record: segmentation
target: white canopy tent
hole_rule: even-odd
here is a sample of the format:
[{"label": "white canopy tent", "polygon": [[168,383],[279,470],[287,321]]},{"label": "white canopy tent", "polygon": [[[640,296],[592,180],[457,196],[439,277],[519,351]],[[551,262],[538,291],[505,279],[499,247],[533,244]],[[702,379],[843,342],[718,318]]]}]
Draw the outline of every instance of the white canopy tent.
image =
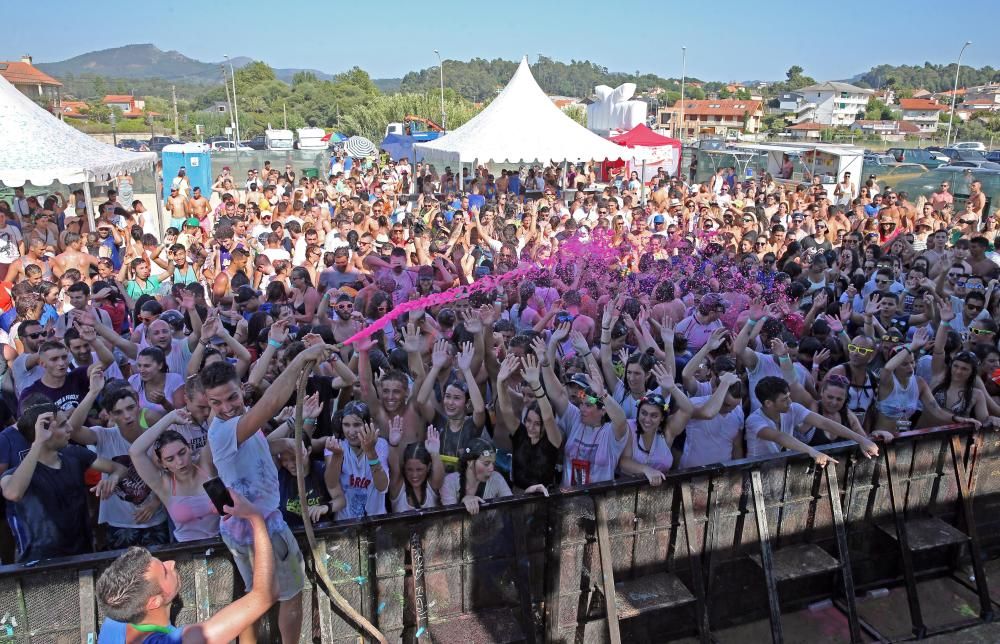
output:
[{"label": "white canopy tent", "polygon": [[[94,216],[89,186],[93,182],[111,179],[124,172],[133,173],[140,170],[153,170],[157,159],[156,153],[139,153],[123,150],[101,142],[63,122],[25,96],[4,78],[0,77],[0,182],[11,187],[18,187],[28,183],[38,186],[45,186],[57,181],[65,185],[83,184],[90,224],[93,228]],[[161,207],[157,199],[157,213]]]},{"label": "white canopy tent", "polygon": [[418,157],[429,163],[452,164],[470,163],[569,162],[632,159],[635,155],[635,150],[627,150],[593,133],[569,117],[553,104],[534,79],[525,56],[503,91],[481,112],[459,128],[435,140],[413,145]]}]

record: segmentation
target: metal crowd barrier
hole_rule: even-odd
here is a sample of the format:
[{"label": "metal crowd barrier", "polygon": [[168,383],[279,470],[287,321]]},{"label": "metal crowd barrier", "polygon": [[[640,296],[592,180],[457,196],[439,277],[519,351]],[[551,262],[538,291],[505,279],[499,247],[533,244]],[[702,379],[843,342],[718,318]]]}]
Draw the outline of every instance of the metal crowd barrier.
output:
[{"label": "metal crowd barrier", "polygon": [[[392,641],[493,642],[661,642],[684,637],[710,642],[715,631],[763,619],[773,641],[784,641],[783,622],[790,612],[816,602],[831,602],[843,617],[848,641],[879,637],[869,619],[860,614],[856,599],[869,589],[889,587],[905,590],[909,615],[901,618],[916,638],[993,618],[984,563],[1000,544],[1000,435],[951,426],[904,433],[876,459],[865,459],[853,444],[839,443],[822,448],[840,463],[819,469],[806,457],[789,454],[674,472],[658,488],[632,479],[553,493],[551,497],[512,497],[487,504],[475,518],[460,508],[435,509],[339,524],[316,531],[325,553],[323,562],[341,594]],[[115,552],[0,568],[0,642],[94,642],[102,616],[94,599],[94,582]],[[204,620],[243,590],[225,547],[216,540],[160,548],[157,556],[176,559],[183,584],[173,623],[181,624]],[[927,625],[918,587],[923,580],[967,568],[974,573],[963,578],[978,603],[964,621]],[[336,615],[321,589],[307,583],[302,641],[357,642],[358,635]],[[261,641],[278,641],[275,611],[264,622]]]}]

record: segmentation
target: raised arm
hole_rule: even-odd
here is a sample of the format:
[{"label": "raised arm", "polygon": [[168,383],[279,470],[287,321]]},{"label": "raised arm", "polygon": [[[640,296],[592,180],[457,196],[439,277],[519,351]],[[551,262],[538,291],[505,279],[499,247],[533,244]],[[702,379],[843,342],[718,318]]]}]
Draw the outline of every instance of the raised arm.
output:
[{"label": "raised arm", "polygon": [[267,395],[262,398],[239,419],[236,430],[237,444],[241,444],[253,435],[280,411],[285,402],[289,399],[294,392],[297,380],[308,362],[321,361],[326,359],[335,348],[331,345],[326,345],[321,342],[309,347],[296,356],[288,366],[275,380],[267,390]]},{"label": "raised arm", "polygon": [[692,417],[697,419],[708,420],[715,419],[719,414],[725,402],[726,396],[731,386],[740,380],[738,376],[732,372],[726,372],[720,375],[718,386],[707,401],[693,410]]},{"label": "raised arm", "polygon": [[253,366],[248,379],[248,384],[257,386],[263,381],[268,369],[270,362],[287,339],[288,335],[288,327],[290,323],[289,319],[275,321],[269,329],[267,346]]},{"label": "raised arm", "polygon": [[163,483],[161,471],[149,456],[149,452],[163,431],[176,424],[190,421],[190,415],[186,410],[175,409],[164,416],[151,427],[140,435],[132,444],[129,450],[129,455],[133,465],[142,479],[165,505],[170,497]]},{"label": "raised arm", "polygon": [[485,426],[486,418],[485,402],[474,374],[472,367],[475,351],[472,342],[464,342],[460,353],[456,357],[456,363],[466,382],[468,389],[468,393],[473,410],[472,418],[475,425],[479,430]]},{"label": "raised arm", "polygon": [[624,411],[621,407],[607,391],[604,385],[603,380],[597,370],[592,367],[589,374],[588,381],[592,390],[603,403],[605,411],[610,419],[615,436],[617,440],[621,440],[626,434],[628,429],[627,417]]},{"label": "raised arm", "polygon": [[539,361],[542,370],[545,392],[550,401],[557,416],[565,413],[570,403],[567,390],[554,371],[551,360],[548,355],[545,343],[540,337],[536,337],[532,340],[531,347]]},{"label": "raised arm", "polygon": [[681,373],[681,379],[685,389],[689,395],[696,395],[698,388],[698,382],[695,378],[695,373],[698,369],[700,365],[706,361],[711,352],[716,350],[721,346],[725,339],[728,330],[724,327],[719,327],[711,332],[708,340],[685,365]]},{"label": "raised arm", "polygon": [[541,412],[543,427],[546,437],[550,444],[557,448],[561,446],[563,438],[562,434],[557,425],[551,404],[541,384],[541,370],[537,358],[527,354],[522,362],[522,372],[524,380],[529,386]]},{"label": "raised arm", "polygon": [[434,344],[431,368],[421,386],[416,400],[417,410],[425,421],[429,422],[433,420],[437,407],[434,395],[434,386],[441,371],[444,367],[448,360],[448,341],[442,338]]},{"label": "raised arm", "polygon": [[[494,430],[494,442],[503,449],[512,449],[510,436],[519,426],[519,420],[514,411],[508,382],[510,377],[522,365],[520,360],[515,354],[508,354],[501,364],[496,381],[496,393],[497,397],[496,408],[498,422]],[[537,388],[544,398],[544,391],[539,383]],[[534,363],[537,365],[537,358]]]}]

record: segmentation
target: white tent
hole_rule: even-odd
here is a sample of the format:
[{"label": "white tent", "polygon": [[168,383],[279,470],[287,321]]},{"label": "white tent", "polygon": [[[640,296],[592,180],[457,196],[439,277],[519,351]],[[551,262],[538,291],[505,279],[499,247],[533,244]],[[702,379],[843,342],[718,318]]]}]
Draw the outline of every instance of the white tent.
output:
[{"label": "white tent", "polygon": [[546,96],[533,77],[525,57],[502,92],[481,112],[462,126],[438,139],[413,145],[417,155],[429,163],[487,163],[549,162],[632,159],[634,150],[627,150],[591,132],[566,115]]},{"label": "white tent", "polygon": [[103,143],[63,122],[25,96],[6,80],[0,77],[0,182],[13,188],[29,183],[39,186],[45,186],[57,181],[65,185],[86,184],[85,192],[88,202],[88,211],[92,217],[89,186],[91,182],[113,178],[126,171],[132,173],[144,169],[151,170],[157,161],[157,154],[129,152]]}]

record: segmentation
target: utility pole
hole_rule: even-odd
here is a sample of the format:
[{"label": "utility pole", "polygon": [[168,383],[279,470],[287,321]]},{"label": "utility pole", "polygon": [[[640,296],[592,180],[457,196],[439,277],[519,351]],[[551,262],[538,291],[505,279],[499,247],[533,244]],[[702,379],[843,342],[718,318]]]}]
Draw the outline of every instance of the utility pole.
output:
[{"label": "utility pole", "polygon": [[434,52],[437,56],[439,61],[440,87],[441,118],[441,127],[446,130],[447,129],[446,120],[444,93],[443,64],[442,58],[438,50],[434,50]]},{"label": "utility pole", "polygon": [[283,123],[284,121],[283,129],[287,129],[288,128],[287,123],[287,105],[284,101],[283,104]]},{"label": "utility pole", "polygon": [[680,100],[679,123],[681,130],[679,138],[683,145],[685,124],[684,121],[684,101],[686,72],[686,46],[682,46],[682,74],[680,94]]},{"label": "utility pole", "polygon": [[236,90],[236,86],[235,71],[231,61],[228,55],[225,55],[225,59],[229,62],[231,75],[232,75],[232,107],[233,111],[232,120],[234,122],[235,138],[235,150],[238,156],[240,137],[238,115],[238,106]]},{"label": "utility pole", "polygon": [[116,117],[115,108],[111,106],[110,117],[110,122],[112,130],[113,140],[113,145],[117,146],[116,123]]},{"label": "utility pole", "polygon": [[179,121],[177,107],[176,88],[172,84],[172,100],[173,106],[174,128],[174,138],[179,137]]}]

